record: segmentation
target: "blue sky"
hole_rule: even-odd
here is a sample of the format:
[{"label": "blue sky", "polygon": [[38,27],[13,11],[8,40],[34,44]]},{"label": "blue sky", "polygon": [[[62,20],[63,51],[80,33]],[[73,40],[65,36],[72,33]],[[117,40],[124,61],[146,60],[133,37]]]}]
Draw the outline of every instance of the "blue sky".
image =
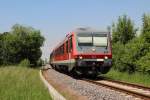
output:
[{"label": "blue sky", "polygon": [[74,29],[74,28],[87,26],[89,27],[98,28],[104,30],[108,27],[107,26],[112,24],[112,22],[117,20],[118,16],[125,14],[126,14],[133,20],[135,25],[139,28],[142,24],[141,19],[143,13],[150,13],[150,1],[148,0],[0,0],[0,32],[10,31],[12,25],[16,24],[16,23],[24,25],[31,26],[37,29],[41,30],[42,34],[45,36],[46,40],[44,46],[42,47],[43,53],[42,57],[44,58],[48,58],[50,52],[59,41],[64,37],[66,33]]}]

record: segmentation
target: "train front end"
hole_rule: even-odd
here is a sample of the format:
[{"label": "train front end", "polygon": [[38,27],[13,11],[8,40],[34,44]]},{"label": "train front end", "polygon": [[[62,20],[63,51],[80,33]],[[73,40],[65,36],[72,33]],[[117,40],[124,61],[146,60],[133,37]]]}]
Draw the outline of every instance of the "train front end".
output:
[{"label": "train front end", "polygon": [[78,31],[80,32],[76,32],[76,50],[75,55],[76,53],[76,70],[81,73],[85,74],[89,74],[96,75],[99,73],[103,74],[107,73],[110,69],[112,65],[112,57],[111,40],[110,33],[108,32],[90,31]]}]

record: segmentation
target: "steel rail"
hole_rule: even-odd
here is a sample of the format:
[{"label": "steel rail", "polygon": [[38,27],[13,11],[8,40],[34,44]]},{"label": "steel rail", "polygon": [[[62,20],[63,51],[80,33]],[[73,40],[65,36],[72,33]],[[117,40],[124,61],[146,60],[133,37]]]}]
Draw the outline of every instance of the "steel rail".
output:
[{"label": "steel rail", "polygon": [[113,80],[108,78],[104,78],[104,80],[117,83],[119,84],[123,84],[129,86],[136,87],[134,88],[144,89],[150,91],[150,87],[145,86],[138,84],[132,83],[121,81]]},{"label": "steel rail", "polygon": [[[83,80],[97,85],[107,87],[115,90],[118,91],[124,92],[131,95],[141,98],[144,100],[150,100],[150,95],[148,94],[143,93],[136,91],[131,90],[126,88],[123,88],[109,84],[105,84],[105,83],[98,82],[98,80],[94,81],[96,80],[84,79]],[[115,82],[113,83],[119,84],[121,83]],[[134,87],[130,85],[130,87],[136,88]],[[123,82],[120,84],[123,85]],[[105,81],[107,81],[106,79]],[[139,89],[138,87],[137,89]],[[112,82],[112,81],[111,80],[111,82]],[[126,84],[126,83],[125,82],[125,84]],[[133,85],[133,84],[132,83],[132,85]],[[141,88],[140,87],[140,89],[141,89]],[[142,89],[143,89],[143,88],[142,87]],[[144,89],[145,89],[145,88],[144,87]],[[147,89],[146,88],[146,90],[147,90]]]}]

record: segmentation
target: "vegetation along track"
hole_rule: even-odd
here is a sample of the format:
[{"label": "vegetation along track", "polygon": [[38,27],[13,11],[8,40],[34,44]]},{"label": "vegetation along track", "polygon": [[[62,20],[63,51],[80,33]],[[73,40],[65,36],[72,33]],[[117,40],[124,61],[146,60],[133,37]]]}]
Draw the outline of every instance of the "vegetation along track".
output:
[{"label": "vegetation along track", "polygon": [[126,83],[121,81],[116,81],[108,79],[99,80],[95,79],[97,80],[83,79],[84,80],[91,83],[98,85],[107,87],[118,91],[124,92],[128,94],[133,95],[137,97],[142,98],[144,100],[150,100],[150,87],[146,87],[139,85],[130,83]]}]

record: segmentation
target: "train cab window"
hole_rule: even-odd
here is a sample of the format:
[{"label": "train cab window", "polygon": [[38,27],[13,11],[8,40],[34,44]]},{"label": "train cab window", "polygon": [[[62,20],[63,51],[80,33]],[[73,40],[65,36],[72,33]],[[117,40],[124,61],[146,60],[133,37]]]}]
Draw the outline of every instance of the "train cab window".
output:
[{"label": "train cab window", "polygon": [[107,47],[107,41],[108,43],[107,38],[107,34],[95,32],[93,33],[86,33],[88,34],[83,33],[79,33],[78,36],[78,45],[81,46],[90,46],[103,47]]},{"label": "train cab window", "polygon": [[96,46],[107,47],[107,42],[108,42],[107,38],[107,34],[93,34],[93,45]]},{"label": "train cab window", "polygon": [[87,34],[81,33],[79,33],[78,36],[78,45],[81,46],[92,46],[92,40],[93,42],[92,38],[92,34],[90,33],[85,33]]}]

